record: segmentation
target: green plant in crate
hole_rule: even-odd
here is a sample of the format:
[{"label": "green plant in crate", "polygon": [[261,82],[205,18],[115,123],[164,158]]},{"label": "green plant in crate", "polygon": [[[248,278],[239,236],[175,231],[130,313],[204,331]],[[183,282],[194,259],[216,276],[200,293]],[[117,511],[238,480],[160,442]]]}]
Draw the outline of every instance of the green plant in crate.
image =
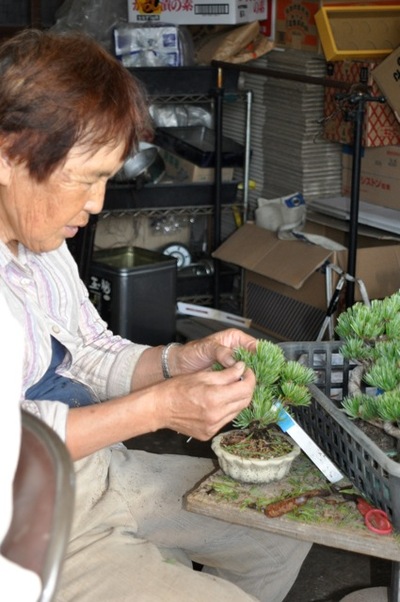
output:
[{"label": "green plant in crate", "polygon": [[[290,445],[280,436],[281,432],[276,427],[281,407],[288,409],[294,406],[304,406],[309,404],[311,400],[311,395],[308,385],[315,381],[315,374],[313,370],[296,361],[286,359],[283,350],[277,345],[267,340],[259,340],[255,354],[244,348],[238,348],[235,352],[236,359],[243,361],[256,375],[256,384],[250,405],[241,411],[234,420],[233,424],[242,434],[227,437],[226,445],[232,453],[244,456],[255,456],[266,452],[260,450],[264,441],[271,448],[276,447],[275,454],[286,453]],[[214,369],[224,369],[218,363]]]},{"label": "green plant in crate", "polygon": [[341,352],[344,357],[355,362],[357,366],[351,373],[349,381],[349,395],[344,398],[342,404],[345,412],[352,419],[358,418],[380,428],[393,437],[400,438],[400,291],[393,295],[380,300],[372,300],[370,307],[358,302],[339,315],[335,331],[343,341]]}]

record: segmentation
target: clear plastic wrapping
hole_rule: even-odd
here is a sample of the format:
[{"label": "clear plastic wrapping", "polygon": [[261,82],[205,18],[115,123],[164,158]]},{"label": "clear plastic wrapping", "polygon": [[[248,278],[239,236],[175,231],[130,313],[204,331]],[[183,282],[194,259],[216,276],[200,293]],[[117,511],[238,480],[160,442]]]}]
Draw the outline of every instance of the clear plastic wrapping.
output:
[{"label": "clear plastic wrapping", "polygon": [[83,31],[95,39],[111,52],[114,52],[113,30],[119,22],[127,20],[127,4],[126,0],[114,0],[111,2],[107,0],[65,0],[56,13],[56,24],[50,29],[62,32],[72,30]]},{"label": "clear plastic wrapping", "polygon": [[193,50],[190,35],[186,27],[163,23],[136,25],[125,22],[114,29],[115,54],[126,67],[154,67],[159,66],[176,67],[193,64]]}]

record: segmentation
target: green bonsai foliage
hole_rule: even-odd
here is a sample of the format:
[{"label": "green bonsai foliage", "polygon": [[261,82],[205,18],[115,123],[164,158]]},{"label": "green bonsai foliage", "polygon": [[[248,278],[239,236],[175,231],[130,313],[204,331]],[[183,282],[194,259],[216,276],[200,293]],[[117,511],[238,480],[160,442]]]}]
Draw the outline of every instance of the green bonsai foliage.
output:
[{"label": "green bonsai foliage", "polygon": [[[308,405],[311,400],[311,394],[308,387],[315,379],[315,374],[313,370],[295,361],[286,360],[282,349],[277,345],[267,340],[259,340],[255,354],[243,348],[238,348],[235,352],[236,359],[244,362],[246,366],[252,369],[256,377],[256,384],[250,405],[239,413],[232,424],[241,429],[246,429],[255,434],[265,429],[270,425],[277,423],[280,410],[279,406],[286,408],[293,406],[301,406]],[[217,368],[222,368],[218,364]]]},{"label": "green bonsai foliage", "polygon": [[359,418],[380,427],[391,435],[400,439],[400,291],[381,300],[372,300],[370,307],[358,302],[339,315],[336,332],[344,342],[340,352],[345,358],[357,362],[358,366],[353,370],[355,386],[343,401],[343,408],[350,418]]}]

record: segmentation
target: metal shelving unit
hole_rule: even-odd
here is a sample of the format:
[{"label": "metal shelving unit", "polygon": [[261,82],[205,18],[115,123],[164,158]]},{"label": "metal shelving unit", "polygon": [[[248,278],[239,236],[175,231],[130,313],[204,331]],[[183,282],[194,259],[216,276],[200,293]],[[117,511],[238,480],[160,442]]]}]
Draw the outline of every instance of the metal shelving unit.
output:
[{"label": "metal shelving unit", "polygon": [[[98,219],[105,219],[111,215],[121,216],[128,215],[134,217],[162,218],[171,215],[171,213],[178,216],[189,217],[212,216],[214,211],[213,206],[211,205],[197,206],[191,205],[187,205],[183,207],[172,206],[163,208],[129,208],[116,210],[114,209],[104,209]],[[233,206],[229,205],[223,205],[222,210],[224,212],[230,212]]]},{"label": "metal shelving unit", "polygon": [[[104,207],[104,211],[111,212],[120,210],[141,211],[145,212],[151,209],[182,211],[182,209],[192,207],[195,211],[202,210],[207,207],[208,213],[212,212],[214,206],[213,197],[215,190],[214,184],[199,183],[193,184],[170,183],[148,184],[137,187],[134,182],[128,183],[109,182],[107,187]],[[228,182],[223,184],[221,192],[221,204],[230,205],[235,201],[238,182]]]},{"label": "metal shelving unit", "polygon": [[[213,217],[212,230],[213,241],[211,251],[218,247],[221,241],[221,217],[224,211],[231,210],[234,203],[239,206],[244,222],[247,216],[250,150],[250,130],[252,95],[250,91],[240,89],[239,72],[229,72],[222,74],[221,70],[208,66],[184,67],[172,70],[160,68],[138,69],[133,72],[146,86],[154,104],[211,104],[214,118],[215,140],[215,179],[213,184],[208,186],[208,194],[204,195],[205,190],[202,185],[192,184],[189,192],[181,196],[179,187],[174,187],[175,203],[169,210],[174,213],[182,211],[180,201],[186,204],[191,197],[190,192],[203,196],[197,196],[193,215],[199,215],[199,205],[205,204],[200,211]],[[245,114],[246,136],[244,141],[245,153],[243,168],[243,194],[239,205],[237,196],[237,183],[228,184],[221,181],[222,160],[223,105],[226,99],[245,102],[246,110]],[[218,308],[222,299],[221,286],[221,268],[219,260],[214,260],[213,293],[206,299],[196,296],[190,301],[202,305],[212,305]]]},{"label": "metal shelving unit", "polygon": [[[175,104],[193,104],[210,106],[216,122],[216,178],[213,184],[199,184],[195,183],[147,184],[141,186],[134,182],[130,183],[110,182],[107,187],[104,208],[98,219],[103,219],[111,215],[121,215],[126,214],[139,217],[158,218],[170,215],[195,217],[208,216],[212,217],[213,247],[218,246],[220,241],[221,216],[236,204],[245,219],[245,212],[249,172],[248,164],[250,137],[246,134],[245,147],[245,162],[243,166],[243,195],[239,200],[237,195],[239,181],[221,182],[221,169],[218,165],[218,154],[222,152],[218,146],[218,140],[223,128],[222,107],[224,100],[246,102],[246,132],[250,131],[251,100],[249,91],[239,90],[239,76],[236,72],[229,73],[221,82],[221,75],[216,68],[205,66],[190,67],[168,68],[160,67],[129,69],[134,77],[138,78],[146,88],[150,103],[158,105]],[[219,266],[215,265],[214,274],[214,292],[210,295],[194,295],[189,302],[219,307],[220,298],[228,296],[220,292]],[[83,257],[77,258],[84,280],[88,275],[88,266],[90,262],[95,232],[95,219],[92,227],[87,229],[86,241],[83,245]],[[186,302],[190,297],[185,297]]]}]

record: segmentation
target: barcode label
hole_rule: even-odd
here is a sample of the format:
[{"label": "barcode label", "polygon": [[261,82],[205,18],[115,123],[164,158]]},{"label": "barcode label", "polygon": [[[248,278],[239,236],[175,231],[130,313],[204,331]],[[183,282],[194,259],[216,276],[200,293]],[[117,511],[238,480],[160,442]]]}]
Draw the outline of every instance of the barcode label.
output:
[{"label": "barcode label", "polygon": [[229,15],[229,4],[205,4],[199,5],[195,4],[194,9],[194,13],[197,15]]}]

